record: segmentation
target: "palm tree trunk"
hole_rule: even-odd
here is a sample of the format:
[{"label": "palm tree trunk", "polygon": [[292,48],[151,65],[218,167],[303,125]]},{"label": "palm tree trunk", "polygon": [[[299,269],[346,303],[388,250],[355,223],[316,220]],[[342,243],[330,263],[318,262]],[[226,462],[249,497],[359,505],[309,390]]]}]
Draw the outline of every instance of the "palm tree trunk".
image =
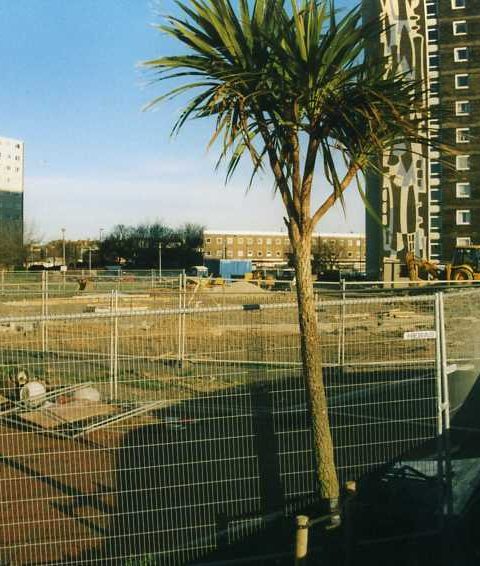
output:
[{"label": "palm tree trunk", "polygon": [[314,297],[311,267],[311,239],[309,235],[299,235],[292,239],[293,254],[295,263],[297,295],[303,368],[309,406],[311,412],[313,437],[317,468],[317,477],[319,484],[319,491],[321,499],[327,501],[332,508],[337,505],[339,494],[339,488],[334,459],[332,436],[330,430],[327,408],[327,403],[323,378],[320,341]]}]

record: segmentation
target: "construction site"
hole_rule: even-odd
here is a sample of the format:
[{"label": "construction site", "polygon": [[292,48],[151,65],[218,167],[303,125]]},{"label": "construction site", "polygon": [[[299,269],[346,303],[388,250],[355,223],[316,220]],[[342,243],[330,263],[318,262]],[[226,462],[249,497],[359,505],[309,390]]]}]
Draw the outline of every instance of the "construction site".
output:
[{"label": "construction site", "polygon": [[[208,282],[178,274],[159,276],[155,272],[117,277],[96,273],[82,288],[81,277],[41,273],[17,275],[3,272],[0,288],[0,454],[0,564],[154,564],[221,563],[248,540],[250,556],[290,560],[292,555],[292,516],[316,502],[315,468],[301,362],[295,289],[290,285],[265,285],[252,281]],[[464,474],[473,487],[480,481],[477,455],[454,459],[443,441],[446,431],[475,431],[475,391],[479,371],[480,345],[473,338],[480,330],[480,291],[472,280],[459,285],[380,284],[318,285],[316,296],[320,341],[337,470],[342,484],[351,480],[361,485],[375,477],[391,495],[412,476],[412,508],[402,512],[402,536],[441,532],[446,518],[461,514],[470,497],[458,481]],[[355,545],[370,544],[375,537],[368,530],[356,532]]]}]

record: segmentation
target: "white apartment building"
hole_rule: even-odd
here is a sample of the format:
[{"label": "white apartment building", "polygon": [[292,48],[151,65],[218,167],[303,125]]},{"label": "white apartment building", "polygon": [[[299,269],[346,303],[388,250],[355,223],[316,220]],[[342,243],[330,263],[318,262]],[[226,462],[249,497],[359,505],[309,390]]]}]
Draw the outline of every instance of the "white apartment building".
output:
[{"label": "white apartment building", "polygon": [[23,203],[24,181],[24,145],[23,141],[4,137],[0,137],[0,222],[4,223],[11,221],[21,228],[21,233],[23,233]]}]

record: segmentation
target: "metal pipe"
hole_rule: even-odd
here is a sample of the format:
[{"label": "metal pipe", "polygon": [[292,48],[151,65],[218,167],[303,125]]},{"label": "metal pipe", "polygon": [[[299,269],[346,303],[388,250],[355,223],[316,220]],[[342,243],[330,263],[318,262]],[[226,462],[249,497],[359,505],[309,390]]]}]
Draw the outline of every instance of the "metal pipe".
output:
[{"label": "metal pipe", "polygon": [[61,228],[62,236],[62,265],[66,266],[66,254],[65,239],[65,235],[66,229],[65,228]]}]

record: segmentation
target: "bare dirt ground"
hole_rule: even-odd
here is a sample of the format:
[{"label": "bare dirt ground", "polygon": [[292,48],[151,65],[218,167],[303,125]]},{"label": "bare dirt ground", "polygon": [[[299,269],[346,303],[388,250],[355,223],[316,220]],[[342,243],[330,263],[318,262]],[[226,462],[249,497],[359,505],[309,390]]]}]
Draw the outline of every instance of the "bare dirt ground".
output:
[{"label": "bare dirt ground", "polygon": [[90,549],[100,546],[109,529],[110,513],[115,503],[115,449],[122,431],[112,429],[91,434],[88,442],[53,438],[41,433],[24,432],[4,426],[0,426],[0,451],[2,455],[0,469],[0,562],[8,565],[41,564],[74,560]]}]

